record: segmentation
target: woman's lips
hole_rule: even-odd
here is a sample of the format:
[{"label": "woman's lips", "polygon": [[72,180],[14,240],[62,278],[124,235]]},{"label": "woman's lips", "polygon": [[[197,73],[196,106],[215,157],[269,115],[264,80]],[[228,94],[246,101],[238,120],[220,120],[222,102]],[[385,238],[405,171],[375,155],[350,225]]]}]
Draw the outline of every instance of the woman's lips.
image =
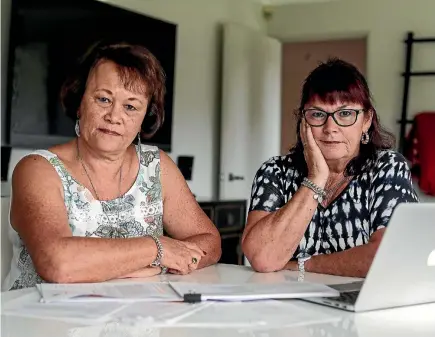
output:
[{"label": "woman's lips", "polygon": [[320,141],[326,145],[337,145],[341,143],[342,142],[336,141],[322,141],[324,140]]},{"label": "woman's lips", "polygon": [[115,136],[120,136],[120,134],[114,131],[108,130],[109,129],[99,128],[98,130],[103,133]]}]

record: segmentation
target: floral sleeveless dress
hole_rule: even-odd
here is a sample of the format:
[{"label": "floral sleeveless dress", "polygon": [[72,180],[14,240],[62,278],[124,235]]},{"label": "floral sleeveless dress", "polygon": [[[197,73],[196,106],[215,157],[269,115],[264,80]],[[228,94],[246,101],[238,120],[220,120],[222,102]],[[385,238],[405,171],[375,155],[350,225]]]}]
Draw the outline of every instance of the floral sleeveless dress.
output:
[{"label": "floral sleeveless dress", "polygon": [[[109,238],[129,238],[145,236],[150,234],[163,235],[163,209],[162,190],[160,176],[160,156],[158,147],[141,145],[140,149],[136,146],[137,153],[140,160],[139,172],[135,181],[129,190],[119,198],[107,201],[99,201],[94,198],[89,190],[74,179],[65,168],[60,159],[53,153],[46,150],[39,150],[30,154],[42,156],[47,159],[57,172],[62,182],[64,194],[64,200],[68,215],[68,223],[73,236]],[[36,272],[30,256],[19,235],[9,224],[9,236],[13,246],[13,255],[10,271],[4,282],[3,290],[18,289],[35,286],[35,284],[44,282]]]}]

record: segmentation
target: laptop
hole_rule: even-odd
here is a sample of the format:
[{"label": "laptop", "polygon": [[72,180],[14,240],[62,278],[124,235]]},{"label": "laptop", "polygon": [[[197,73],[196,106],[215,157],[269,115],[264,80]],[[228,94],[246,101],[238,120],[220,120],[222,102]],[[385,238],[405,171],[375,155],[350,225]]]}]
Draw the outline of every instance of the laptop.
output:
[{"label": "laptop", "polygon": [[435,203],[401,203],[395,208],[375,257],[364,281],[330,286],[340,292],[340,297],[316,298],[305,298],[304,300],[354,312],[360,312],[388,308],[435,302]]}]

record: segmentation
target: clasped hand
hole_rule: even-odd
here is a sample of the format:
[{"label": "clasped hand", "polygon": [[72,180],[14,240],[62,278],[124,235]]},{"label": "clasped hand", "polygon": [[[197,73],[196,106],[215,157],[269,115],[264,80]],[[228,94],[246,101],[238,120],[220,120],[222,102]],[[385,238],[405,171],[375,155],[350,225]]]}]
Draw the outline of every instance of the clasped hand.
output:
[{"label": "clasped hand", "polygon": [[196,270],[201,260],[205,255],[205,252],[194,243],[173,239],[168,237],[162,236],[160,239],[163,249],[164,254],[160,264],[168,268],[168,272],[178,274],[184,275]]},{"label": "clasped hand", "polygon": [[[163,247],[163,258],[161,261],[161,265],[167,268],[169,273],[184,275],[196,270],[202,258],[205,254],[196,244],[178,240],[163,236],[161,236],[160,241]],[[150,266],[122,276],[119,278],[142,278],[151,277],[160,274],[162,268],[158,267],[152,267]]]}]

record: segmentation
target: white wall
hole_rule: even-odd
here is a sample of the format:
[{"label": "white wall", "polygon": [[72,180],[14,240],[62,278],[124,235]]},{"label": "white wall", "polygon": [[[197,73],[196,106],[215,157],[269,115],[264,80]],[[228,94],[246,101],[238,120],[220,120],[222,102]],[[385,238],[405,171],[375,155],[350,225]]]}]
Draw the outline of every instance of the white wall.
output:
[{"label": "white wall", "polygon": [[[105,2],[113,4],[178,24],[177,53],[176,61],[174,109],[173,124],[173,149],[170,155],[175,160],[178,155],[194,155],[193,179],[189,183],[192,190],[201,199],[214,197],[217,189],[219,141],[218,134],[218,121],[220,106],[220,22],[234,22],[242,24],[257,30],[265,31],[266,27],[261,14],[261,6],[248,0],[158,0],[154,1],[136,0],[106,0]],[[25,152],[17,150],[11,161],[13,166]],[[149,35],[153,32],[143,32]]]},{"label": "white wall", "polygon": [[[405,46],[402,42],[405,38],[407,31],[413,31],[419,36],[435,36],[435,0],[343,0],[323,3],[301,4],[295,4],[276,7],[272,16],[268,23],[268,34],[283,41],[324,40],[334,38],[368,36],[367,75],[369,84],[375,98],[377,110],[384,125],[398,135],[399,127],[395,120],[400,119],[403,87],[403,80],[400,74],[404,70],[405,62]],[[409,116],[416,112],[426,109],[435,110],[435,77],[427,78],[412,78],[409,105]],[[415,46],[413,61],[413,70],[430,70],[435,71],[435,44]]]},{"label": "white wall", "polygon": [[173,127],[173,149],[170,156],[175,160],[178,155],[190,155],[194,156],[193,180],[189,182],[192,192],[202,199],[214,197],[217,189],[219,142],[218,127],[218,119],[220,107],[220,30],[220,23],[227,21],[243,24],[255,29],[266,29],[265,24],[261,15],[261,6],[253,4],[250,0],[163,0],[155,1],[133,0],[111,0],[106,2],[120,5],[127,8],[178,24],[178,38],[176,63],[174,112]]}]

